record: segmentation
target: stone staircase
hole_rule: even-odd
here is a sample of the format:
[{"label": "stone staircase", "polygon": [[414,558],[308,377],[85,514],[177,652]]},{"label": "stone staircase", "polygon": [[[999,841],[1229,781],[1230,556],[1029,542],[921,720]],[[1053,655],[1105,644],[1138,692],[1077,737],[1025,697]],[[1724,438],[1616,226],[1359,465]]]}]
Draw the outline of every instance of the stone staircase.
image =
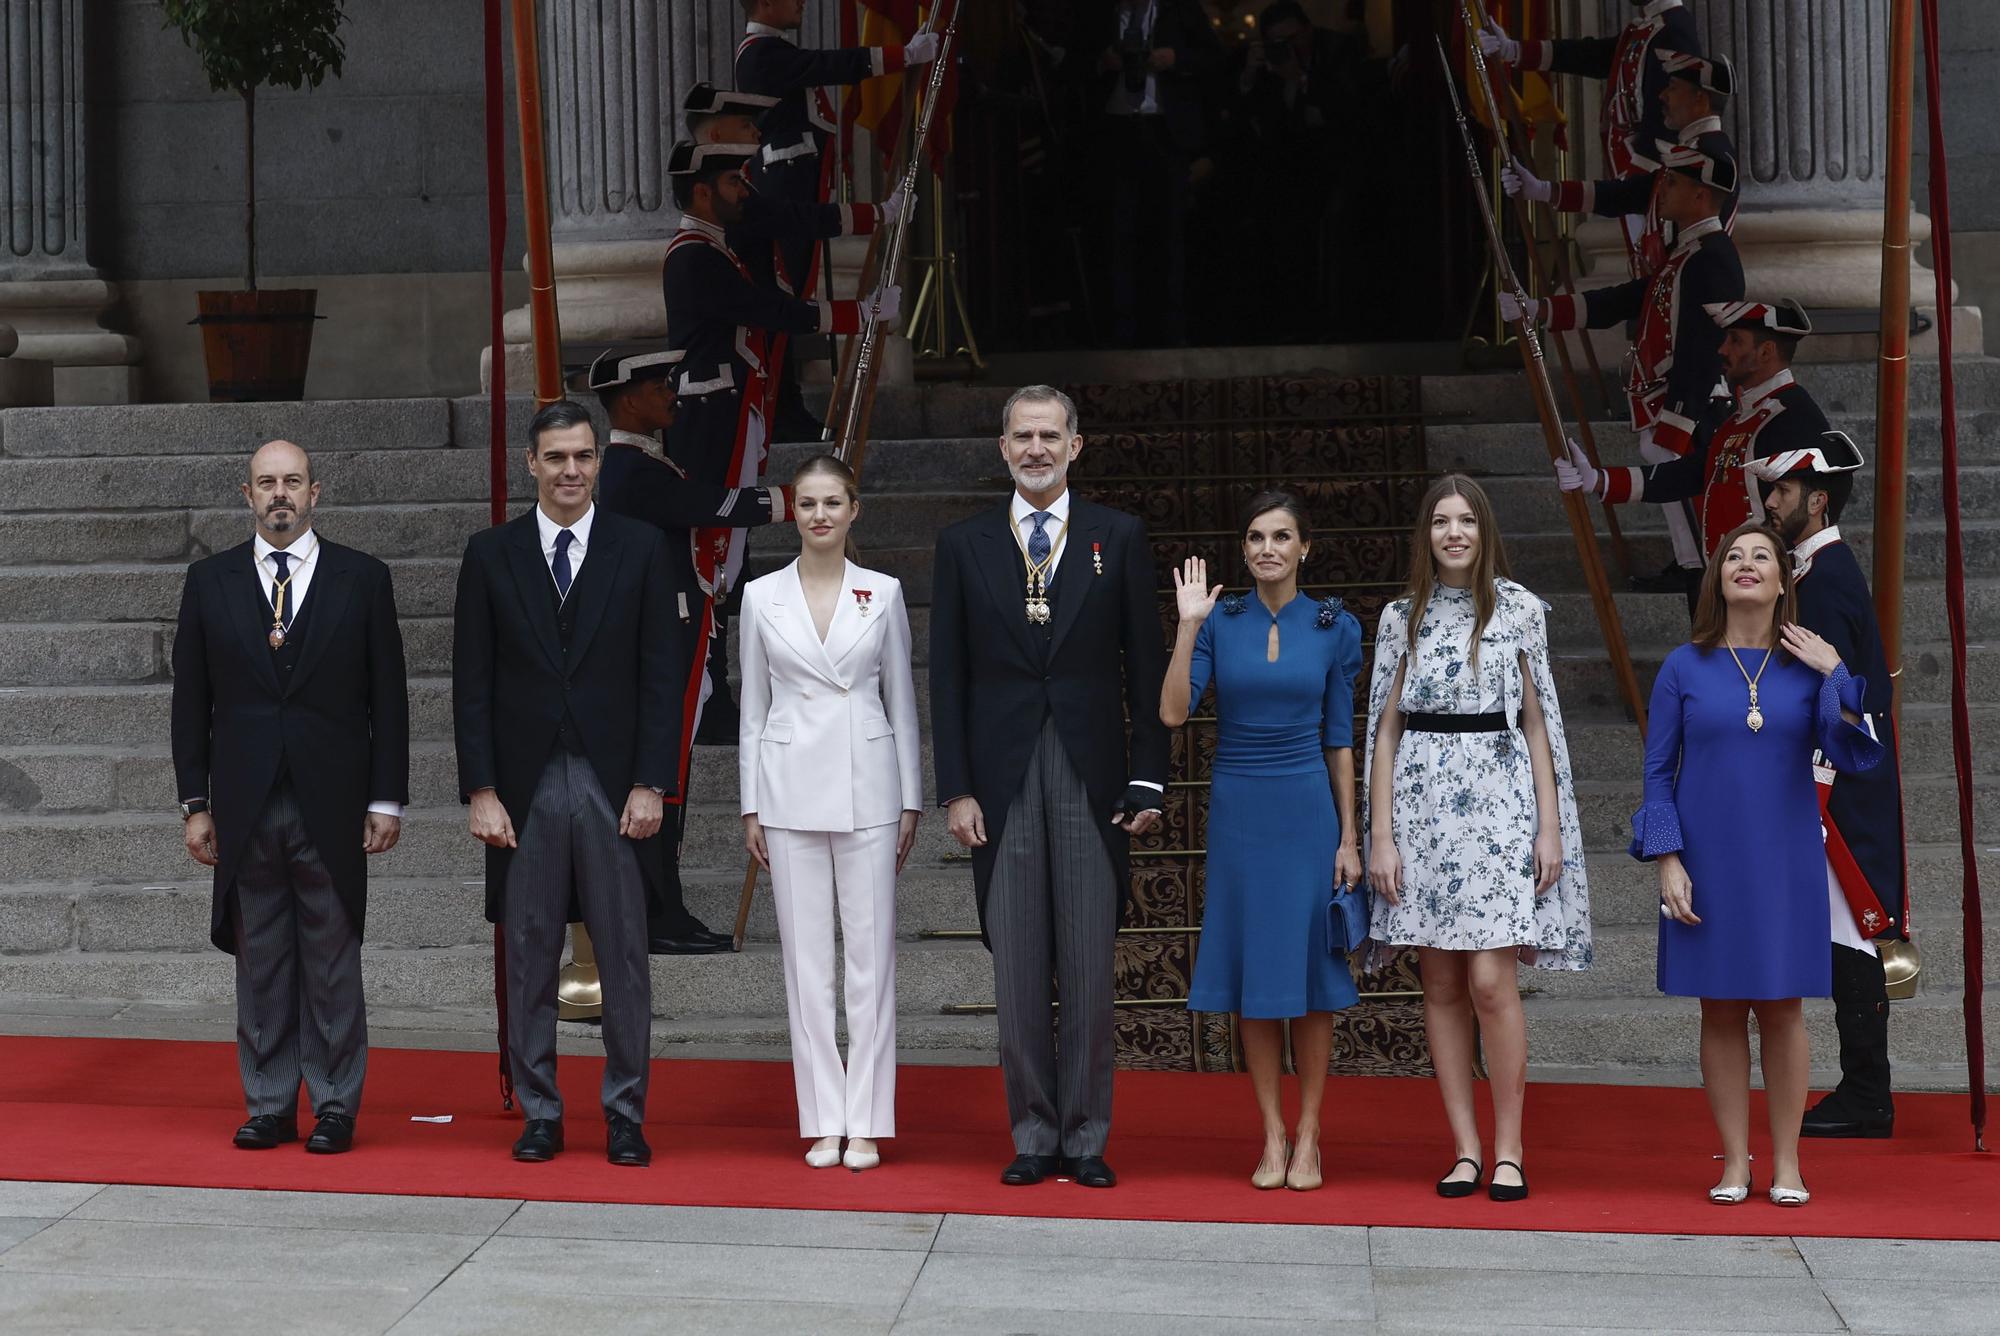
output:
[{"label": "stone staircase", "polygon": [[[448,662],[451,585],[465,536],[485,523],[487,405],[481,400],[387,400],[331,403],[10,410],[0,414],[0,1024],[14,1014],[189,1017],[225,1034],[231,963],[206,945],[208,882],[183,854],[166,747],[172,626],[185,562],[248,535],[235,490],[254,444],[283,435],[310,448],[323,489],[320,531],[393,563],[413,695],[412,803],[398,849],[373,862],[366,972],[378,1043],[417,1033],[491,1042],[491,933],[481,918],[481,862],[457,802],[450,743]],[[1518,374],[1425,377],[1422,392],[1429,463],[1487,478],[1519,578],[1555,605],[1550,624],[1588,843],[1598,941],[1598,968],[1578,977],[1526,972],[1533,1060],[1552,1072],[1637,1080],[1692,1078],[1695,1040],[1689,1004],[1658,998],[1651,983],[1656,898],[1650,873],[1622,854],[1638,792],[1639,738],[1623,715]],[[1904,740],[1917,926],[1926,964],[1923,996],[1897,1008],[1892,1044],[1909,1083],[1963,1084],[1955,792],[1950,773],[1936,425],[1912,424]],[[993,440],[1004,388],[941,386],[882,391],[868,460],[863,559],[904,579],[912,597],[922,697],[931,542],[939,527],[1001,498],[1006,482]],[[945,1009],[992,1001],[991,967],[978,943],[948,935],[974,925],[969,870],[933,812],[899,888],[899,1038],[912,1058],[991,1055],[992,1019]],[[773,1051],[787,1042],[775,927],[767,888],[759,893],[742,955],[654,959],[657,1038],[673,1050]],[[1999,633],[2000,362],[1960,366],[1975,744],[2000,740],[2000,651],[1980,642]],[[732,920],[743,867],[731,749],[697,750],[683,863],[691,907],[714,927]],[[1800,377],[1872,456],[1873,367],[1808,365]],[[1621,594],[1618,601],[1644,682],[1687,628],[1678,598]],[[1638,568],[1656,568],[1666,551],[1656,512],[1629,507],[1622,516]],[[1979,744],[1979,828],[1999,829],[2000,764]],[[763,569],[786,559],[796,539],[774,531],[755,537],[752,563]],[[1867,560],[1871,497],[1863,487],[1843,527]],[[1934,419],[1935,368],[1916,367],[1912,400]],[[1832,1059],[1830,1014],[1813,1009],[1816,1060]],[[2000,937],[2000,891],[1988,892],[1989,938]],[[1626,437],[1607,423],[1598,437],[1615,460]],[[771,471],[782,476],[805,451],[781,449]],[[1981,876],[2000,884],[2000,857],[1986,856]],[[513,494],[529,495],[517,462]]]}]

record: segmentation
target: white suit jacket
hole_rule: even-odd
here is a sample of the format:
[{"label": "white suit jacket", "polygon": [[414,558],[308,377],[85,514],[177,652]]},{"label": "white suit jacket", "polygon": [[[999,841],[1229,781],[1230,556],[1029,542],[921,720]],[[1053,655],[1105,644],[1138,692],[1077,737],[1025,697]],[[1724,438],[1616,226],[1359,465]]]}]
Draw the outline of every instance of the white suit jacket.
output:
[{"label": "white suit jacket", "polygon": [[845,832],[894,823],[905,810],[923,811],[920,746],[911,658],[911,632],[900,583],[890,576],[847,562],[839,600],[824,644],[817,635],[795,562],[746,584],[740,618],[742,677],[738,767],[742,812],[757,814],[763,825],[786,829]]}]

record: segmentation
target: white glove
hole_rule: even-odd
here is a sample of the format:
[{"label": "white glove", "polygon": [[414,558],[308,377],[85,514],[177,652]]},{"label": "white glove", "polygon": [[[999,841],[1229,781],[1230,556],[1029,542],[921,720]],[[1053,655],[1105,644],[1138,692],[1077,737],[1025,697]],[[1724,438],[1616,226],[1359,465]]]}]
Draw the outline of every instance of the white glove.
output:
[{"label": "white glove", "polygon": [[877,290],[870,308],[877,319],[884,324],[893,324],[900,315],[902,294],[900,284],[886,283]]},{"label": "white glove", "polygon": [[899,188],[892,191],[890,195],[878,203],[880,215],[880,226],[884,228],[894,224],[900,217],[904,211],[906,201],[903,191]]},{"label": "white glove", "polygon": [[1548,202],[1553,199],[1554,190],[1551,184],[1538,178],[1517,160],[1510,158],[1502,168],[1500,176],[1503,189],[1509,197],[1524,197],[1531,202]]},{"label": "white glove", "polygon": [[1554,467],[1559,488],[1564,492],[1588,492],[1594,494],[1598,492],[1601,473],[1591,465],[1575,440],[1566,440],[1566,458],[1555,461]]},{"label": "white glove", "polygon": [[907,43],[903,50],[905,65],[912,68],[927,64],[936,59],[941,45],[941,38],[935,32],[920,32]]},{"label": "white glove", "polygon": [[1525,307],[1515,294],[1503,290],[1497,295],[1500,318],[1507,323],[1515,323],[1525,318],[1530,321],[1539,322],[1542,304],[1539,299],[1527,299]]},{"label": "white glove", "polygon": [[1485,56],[1509,63],[1518,63],[1521,55],[1521,46],[1519,42],[1507,36],[1505,30],[1490,16],[1477,35],[1477,39],[1482,52]]}]

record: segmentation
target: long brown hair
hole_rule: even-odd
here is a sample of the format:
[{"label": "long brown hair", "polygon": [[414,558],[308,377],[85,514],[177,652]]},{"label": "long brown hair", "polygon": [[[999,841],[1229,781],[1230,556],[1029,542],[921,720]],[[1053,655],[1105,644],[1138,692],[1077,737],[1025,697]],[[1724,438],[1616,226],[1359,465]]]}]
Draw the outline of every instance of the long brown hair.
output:
[{"label": "long brown hair", "polygon": [[1703,573],[1692,628],[1692,643],[1704,650],[1712,650],[1724,644],[1728,617],[1722,590],[1722,570],[1729,550],[1741,540],[1752,537],[1762,538],[1770,544],[1779,571],[1780,591],[1772,612],[1771,638],[1781,660],[1785,657],[1780,632],[1786,622],[1796,619],[1795,584],[1789,547],[1775,529],[1765,523],[1750,520],[1731,531],[1716,548]]},{"label": "long brown hair", "polygon": [[1475,623],[1470,644],[1471,665],[1477,669],[1480,639],[1498,604],[1494,578],[1510,574],[1498,525],[1490,499],[1481,486],[1463,474],[1452,473],[1443,476],[1424,494],[1412,534],[1409,578],[1405,593],[1410,601],[1406,628],[1408,653],[1415,654],[1418,632],[1436,581],[1430,534],[1434,513],[1444,497],[1461,496],[1471,509],[1479,535],[1470,588],[1475,607]]},{"label": "long brown hair", "polygon": [[850,502],[859,502],[858,480],[851,466],[833,454],[819,453],[805,460],[794,473],[792,483],[794,489],[810,476],[823,475],[834,478],[843,484]]}]

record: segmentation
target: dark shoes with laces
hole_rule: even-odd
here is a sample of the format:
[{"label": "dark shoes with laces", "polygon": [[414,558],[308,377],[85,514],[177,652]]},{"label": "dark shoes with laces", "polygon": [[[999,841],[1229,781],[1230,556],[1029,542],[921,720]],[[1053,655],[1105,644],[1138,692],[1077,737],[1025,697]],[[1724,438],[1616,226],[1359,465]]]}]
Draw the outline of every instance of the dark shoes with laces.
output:
[{"label": "dark shoes with laces", "polygon": [[[251,1117],[237,1129],[233,1139],[236,1147],[247,1150],[267,1150],[299,1140],[297,1116],[257,1115]],[[351,1116],[330,1113],[320,1117],[304,1148],[307,1152],[317,1154],[339,1154],[352,1148],[355,1123]]]},{"label": "dark shoes with laces", "polygon": [[[652,1153],[638,1122],[614,1113],[607,1113],[607,1160],[616,1166],[642,1167],[651,1164]],[[513,1158],[519,1161],[537,1163],[551,1160],[564,1149],[563,1125],[558,1119],[530,1119],[513,1147]]]}]

